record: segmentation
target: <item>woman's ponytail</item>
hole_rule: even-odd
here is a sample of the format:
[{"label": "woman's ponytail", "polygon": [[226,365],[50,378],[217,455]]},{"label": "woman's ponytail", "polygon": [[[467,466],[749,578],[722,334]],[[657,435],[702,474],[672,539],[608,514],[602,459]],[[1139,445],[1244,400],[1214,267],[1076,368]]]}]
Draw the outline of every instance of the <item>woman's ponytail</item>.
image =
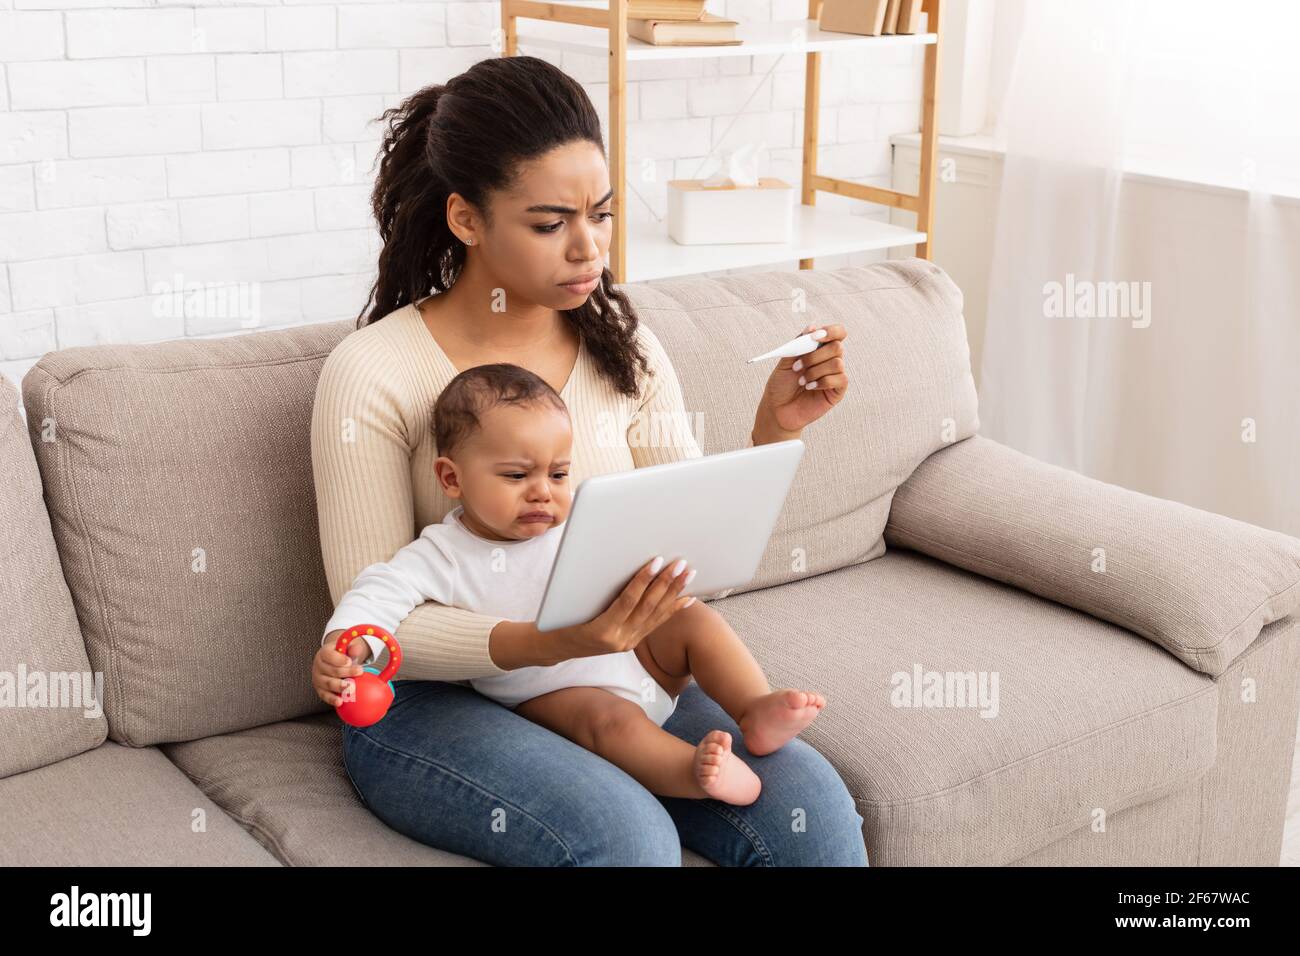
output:
[{"label": "woman's ponytail", "polygon": [[430,164],[431,124],[448,87],[435,85],[423,88],[405,100],[400,106],[385,110],[380,118],[386,125],[380,149],[379,169],[371,197],[372,210],[383,242],[369,315],[358,326],[367,324],[429,294],[431,288],[448,289],[463,263],[464,249],[449,228],[445,216],[446,202],[451,190],[445,179]]}]

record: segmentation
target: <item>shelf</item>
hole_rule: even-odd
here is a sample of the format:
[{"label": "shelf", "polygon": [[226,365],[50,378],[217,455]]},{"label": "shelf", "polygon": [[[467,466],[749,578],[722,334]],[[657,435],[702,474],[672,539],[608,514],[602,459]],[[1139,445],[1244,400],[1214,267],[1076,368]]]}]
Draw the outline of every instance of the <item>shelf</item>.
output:
[{"label": "shelf", "polygon": [[[985,134],[973,134],[960,136],[939,135],[937,139],[939,145],[945,152],[984,158],[1003,155],[1005,151],[1005,146],[996,142],[992,135]],[[919,132],[891,134],[889,141],[891,145],[900,145],[920,149],[921,139]]]},{"label": "shelf", "polygon": [[[655,46],[631,37],[627,41],[627,61],[683,59],[834,51],[843,50],[865,51],[903,46],[922,46],[936,42],[935,33],[903,35],[866,36],[824,31],[818,28],[816,19],[797,19],[769,22],[739,23],[736,34],[744,43],[727,46]],[[518,23],[517,43],[580,53],[605,58],[609,57],[609,32],[606,28],[522,18]],[[794,37],[797,30],[802,30],[808,42],[797,42]]]},{"label": "shelf", "polygon": [[791,243],[746,243],[707,245],[680,245],[667,235],[666,223],[641,221],[627,225],[629,245],[632,250],[626,283],[777,263],[786,261],[885,249],[926,242],[926,233],[838,210],[800,204],[794,206],[793,238]]}]

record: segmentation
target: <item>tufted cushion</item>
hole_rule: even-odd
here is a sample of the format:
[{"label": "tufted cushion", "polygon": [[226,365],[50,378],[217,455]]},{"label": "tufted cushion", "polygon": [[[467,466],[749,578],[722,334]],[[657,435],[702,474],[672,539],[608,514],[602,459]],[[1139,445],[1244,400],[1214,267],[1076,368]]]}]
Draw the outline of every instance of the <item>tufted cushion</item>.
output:
[{"label": "tufted cushion", "polygon": [[[354,324],[342,321],[214,339],[71,348],[47,354],[24,378],[23,393],[57,542],[92,664],[104,673],[110,738],[134,746],[200,738],[318,712],[322,707],[306,676],[331,606],[321,560],[309,452],[309,425],[315,386],[323,360]],[[40,421],[52,420],[56,441],[35,442]]]}]

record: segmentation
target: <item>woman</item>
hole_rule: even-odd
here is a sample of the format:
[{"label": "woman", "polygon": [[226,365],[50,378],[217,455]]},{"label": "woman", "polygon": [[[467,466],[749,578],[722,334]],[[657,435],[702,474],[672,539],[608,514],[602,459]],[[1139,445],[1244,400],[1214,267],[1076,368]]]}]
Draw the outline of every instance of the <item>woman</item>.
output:
[{"label": "woman", "polygon": [[[672,444],[645,444],[634,421],[686,420],[680,387],[667,355],[602,265],[611,238],[610,185],[597,113],[579,84],[544,60],[522,56],[483,60],[442,86],[427,87],[381,117],[388,122],[372,199],[383,242],[369,316],[327,358],[318,385],[312,423],[312,453],[324,563],[335,604],[364,566],[387,559],[452,508],[435,478],[430,413],[440,389],[461,369],[497,362],[521,364],[551,383],[569,405],[574,435],[571,487],[588,476],[701,455],[689,430],[669,428]],[[655,796],[614,765],[457,682],[595,652],[577,645],[573,629],[538,633],[534,622],[507,621],[428,601],[406,617],[395,635],[405,654],[394,702],[384,720],[363,730],[343,725],[344,766],[367,807],[393,828],[423,843],[498,865],[678,865],[683,844],[721,865],[867,865],[859,815],[840,777],[822,756],[799,738],[767,757],[750,756],[732,719],[692,683],[664,728],[694,746],[715,727],[731,732],[737,753],[764,780],[761,798],[750,806]],[[795,438],[845,394],[841,326],[829,326],[822,346],[801,363],[783,359],[767,383],[750,437],[755,444]],[[347,657],[323,646],[312,678],[322,699],[333,702],[368,651],[357,640]],[[673,625],[670,609],[646,619],[645,632]]]}]

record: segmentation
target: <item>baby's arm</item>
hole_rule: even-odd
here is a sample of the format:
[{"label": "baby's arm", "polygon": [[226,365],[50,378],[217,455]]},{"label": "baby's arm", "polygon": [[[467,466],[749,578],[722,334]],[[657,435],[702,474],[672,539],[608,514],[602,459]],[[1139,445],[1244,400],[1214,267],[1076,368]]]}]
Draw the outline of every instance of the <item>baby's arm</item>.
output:
[{"label": "baby's arm", "polygon": [[[453,555],[441,546],[432,532],[427,528],[425,533],[398,551],[391,560],[373,564],[363,569],[340,601],[325,628],[326,634],[364,624],[375,624],[393,633],[412,610],[427,600],[453,606],[456,595],[457,567]],[[384,647],[384,642],[375,636],[362,635],[372,652],[372,659],[377,659]]]}]

